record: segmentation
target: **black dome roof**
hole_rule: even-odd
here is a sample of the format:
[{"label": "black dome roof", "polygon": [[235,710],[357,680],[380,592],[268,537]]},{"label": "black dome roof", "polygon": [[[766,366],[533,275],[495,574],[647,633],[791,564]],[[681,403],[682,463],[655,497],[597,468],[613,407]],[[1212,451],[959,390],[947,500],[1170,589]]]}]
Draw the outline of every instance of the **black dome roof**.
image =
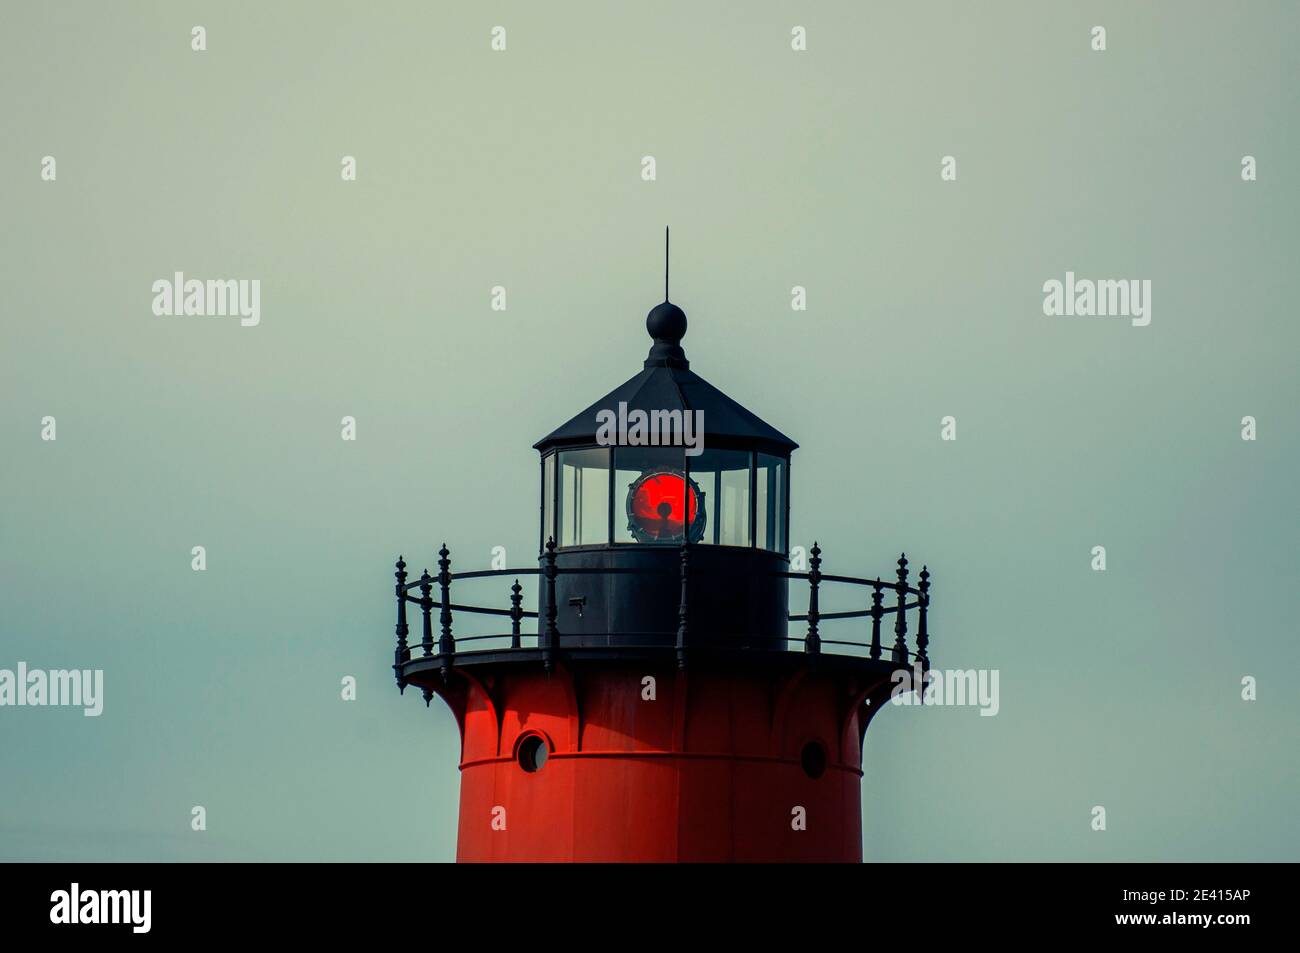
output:
[{"label": "black dome roof", "polygon": [[593,445],[599,424],[596,416],[601,410],[617,411],[620,403],[626,403],[629,410],[688,411],[703,410],[704,448],[731,449],[754,449],[785,457],[798,447],[796,443],[690,370],[680,343],[687,327],[686,314],[676,305],[666,301],[651,310],[645,323],[654,341],[643,370],[536,443],[534,448],[544,452],[556,447]]}]

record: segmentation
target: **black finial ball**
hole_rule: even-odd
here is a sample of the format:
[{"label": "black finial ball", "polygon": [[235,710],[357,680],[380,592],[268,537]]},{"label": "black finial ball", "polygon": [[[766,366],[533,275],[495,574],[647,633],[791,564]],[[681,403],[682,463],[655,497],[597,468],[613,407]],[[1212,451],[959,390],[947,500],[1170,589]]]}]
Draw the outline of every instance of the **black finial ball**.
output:
[{"label": "black finial ball", "polygon": [[676,344],[684,337],[687,327],[687,318],[683,310],[673,303],[666,301],[655,306],[648,314],[645,327],[652,338]]}]

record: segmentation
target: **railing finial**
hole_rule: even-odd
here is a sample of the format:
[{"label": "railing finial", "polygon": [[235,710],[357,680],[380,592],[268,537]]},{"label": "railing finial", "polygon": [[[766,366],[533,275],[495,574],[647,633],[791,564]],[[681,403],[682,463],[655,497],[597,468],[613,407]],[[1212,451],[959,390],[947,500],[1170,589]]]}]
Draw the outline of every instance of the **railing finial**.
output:
[{"label": "railing finial", "polygon": [[881,621],[883,614],[883,584],[878,576],[873,582],[872,605],[870,610],[872,621],[872,627],[870,649],[870,658],[879,660],[881,653]]},{"label": "railing finial", "polygon": [[521,648],[520,624],[523,617],[523,611],[521,607],[522,598],[521,594],[522,588],[517,577],[511,587],[511,605],[510,616],[512,624],[511,641],[511,648]]},{"label": "railing finial", "polygon": [[441,673],[445,682],[449,677],[452,661],[455,651],[455,644],[452,632],[452,615],[450,597],[451,574],[450,569],[449,551],[444,541],[439,551],[439,573],[438,577],[440,589],[440,623],[441,631],[439,643],[439,654],[441,658]]},{"label": "railing finial", "polygon": [[395,565],[395,593],[397,601],[396,646],[393,666],[399,691],[404,694],[404,689],[407,683],[404,674],[403,665],[410,657],[408,641],[409,629],[406,610],[406,582],[407,578],[406,567],[403,556],[400,555]]},{"label": "railing finial", "polygon": [[420,578],[420,589],[421,595],[420,604],[422,612],[422,638],[421,643],[422,653],[425,658],[433,655],[433,642],[431,613],[433,602],[431,596],[432,578],[425,567]]},{"label": "railing finial", "polygon": [[895,641],[892,654],[892,661],[898,664],[906,664],[908,652],[906,641],[907,624],[906,619],[906,598],[908,591],[906,583],[908,574],[906,557],[904,552],[898,560],[897,583],[897,605],[895,625]]},{"label": "railing finial", "polygon": [[819,654],[821,645],[819,631],[820,614],[819,607],[819,588],[821,580],[821,549],[815,540],[811,550],[810,567],[808,578],[810,586],[808,617],[808,629],[804,647],[807,654]]},{"label": "railing finial", "polygon": [[928,628],[928,615],[930,576],[927,566],[923,565],[919,578],[919,609],[917,639],[917,659],[924,669],[929,663],[927,648],[929,639]]},{"label": "railing finial", "polygon": [[554,654],[559,642],[559,636],[557,624],[556,587],[556,545],[553,535],[547,541],[543,558],[544,562],[543,566],[545,581],[547,604],[544,630],[542,634],[542,652],[544,669],[549,673],[554,669]]}]

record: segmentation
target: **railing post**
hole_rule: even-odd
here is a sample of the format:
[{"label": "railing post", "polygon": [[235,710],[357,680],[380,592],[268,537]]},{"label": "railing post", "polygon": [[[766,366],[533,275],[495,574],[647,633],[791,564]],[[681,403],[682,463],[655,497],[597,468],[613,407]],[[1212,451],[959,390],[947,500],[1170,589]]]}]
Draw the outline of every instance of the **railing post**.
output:
[{"label": "railing post", "polygon": [[423,657],[429,657],[433,655],[433,642],[431,612],[433,601],[431,597],[432,578],[428,573],[426,568],[422,573],[420,581],[422,620],[423,624],[421,645]]},{"label": "railing post", "polygon": [[904,552],[898,561],[897,606],[895,625],[895,641],[892,654],[892,660],[896,663],[906,664],[908,654],[906,640],[907,625],[905,611],[908,588],[906,582],[908,574],[906,557]]},{"label": "railing post", "polygon": [[396,580],[395,589],[397,601],[397,617],[396,630],[397,642],[395,653],[394,669],[399,692],[403,692],[406,685],[402,666],[410,657],[408,642],[409,628],[407,620],[405,583],[407,579],[406,566],[403,558],[400,554],[396,566],[395,576]]},{"label": "railing post", "polygon": [[821,579],[820,567],[821,563],[821,551],[816,540],[811,550],[810,569],[808,577],[810,586],[808,617],[808,630],[805,642],[805,653],[818,654],[820,650],[819,621],[820,617],[819,606],[819,587]]},{"label": "railing post", "polygon": [[523,617],[521,587],[517,578],[516,578],[511,588],[511,605],[510,616],[512,624],[511,643],[511,648],[521,648],[520,624]]},{"label": "railing post", "polygon": [[547,605],[545,617],[545,625],[542,640],[542,653],[544,669],[549,673],[554,668],[554,652],[558,646],[559,636],[557,622],[556,587],[555,582],[557,573],[556,562],[556,546],[554,537],[550,537],[547,541],[543,558]]},{"label": "railing post", "polygon": [[883,608],[882,604],[883,596],[881,579],[877,578],[873,584],[871,615],[872,619],[872,629],[870,655],[871,659],[879,659],[881,655],[881,621],[883,614]]},{"label": "railing post", "polygon": [[680,582],[679,623],[676,639],[676,657],[679,670],[686,670],[686,659],[685,650],[688,634],[688,590],[690,551],[688,544],[683,543],[680,556]]},{"label": "railing post", "polygon": [[[432,618],[431,613],[433,602],[431,596],[432,578],[425,568],[422,573],[420,581],[422,620],[422,639],[421,644],[423,656],[428,657],[433,656]],[[422,696],[428,708],[433,695],[432,690],[426,685],[422,690]]]},{"label": "railing post", "polygon": [[441,668],[444,679],[449,676],[452,658],[455,652],[455,644],[452,632],[452,614],[450,606],[450,587],[451,581],[449,551],[444,542],[439,551],[440,558],[438,562],[439,570],[440,601],[441,605],[440,618],[441,633],[439,643],[439,654],[442,658]]},{"label": "railing post", "polygon": [[927,619],[929,598],[930,576],[927,566],[923,566],[920,576],[919,616],[917,636],[917,659],[921,664],[923,668],[929,665],[927,650],[929,638],[928,634]]}]

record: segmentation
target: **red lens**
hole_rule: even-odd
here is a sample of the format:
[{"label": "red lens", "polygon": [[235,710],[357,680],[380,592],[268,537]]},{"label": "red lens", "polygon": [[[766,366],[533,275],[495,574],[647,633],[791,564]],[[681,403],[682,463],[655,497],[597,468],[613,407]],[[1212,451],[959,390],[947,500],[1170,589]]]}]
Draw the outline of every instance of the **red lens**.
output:
[{"label": "red lens", "polygon": [[[685,481],[682,476],[669,473],[661,473],[646,477],[633,487],[631,504],[632,518],[638,529],[654,539],[681,537],[684,529],[683,504],[687,493]],[[688,522],[695,521],[697,509],[696,493],[691,489],[686,505],[689,513]]]}]

